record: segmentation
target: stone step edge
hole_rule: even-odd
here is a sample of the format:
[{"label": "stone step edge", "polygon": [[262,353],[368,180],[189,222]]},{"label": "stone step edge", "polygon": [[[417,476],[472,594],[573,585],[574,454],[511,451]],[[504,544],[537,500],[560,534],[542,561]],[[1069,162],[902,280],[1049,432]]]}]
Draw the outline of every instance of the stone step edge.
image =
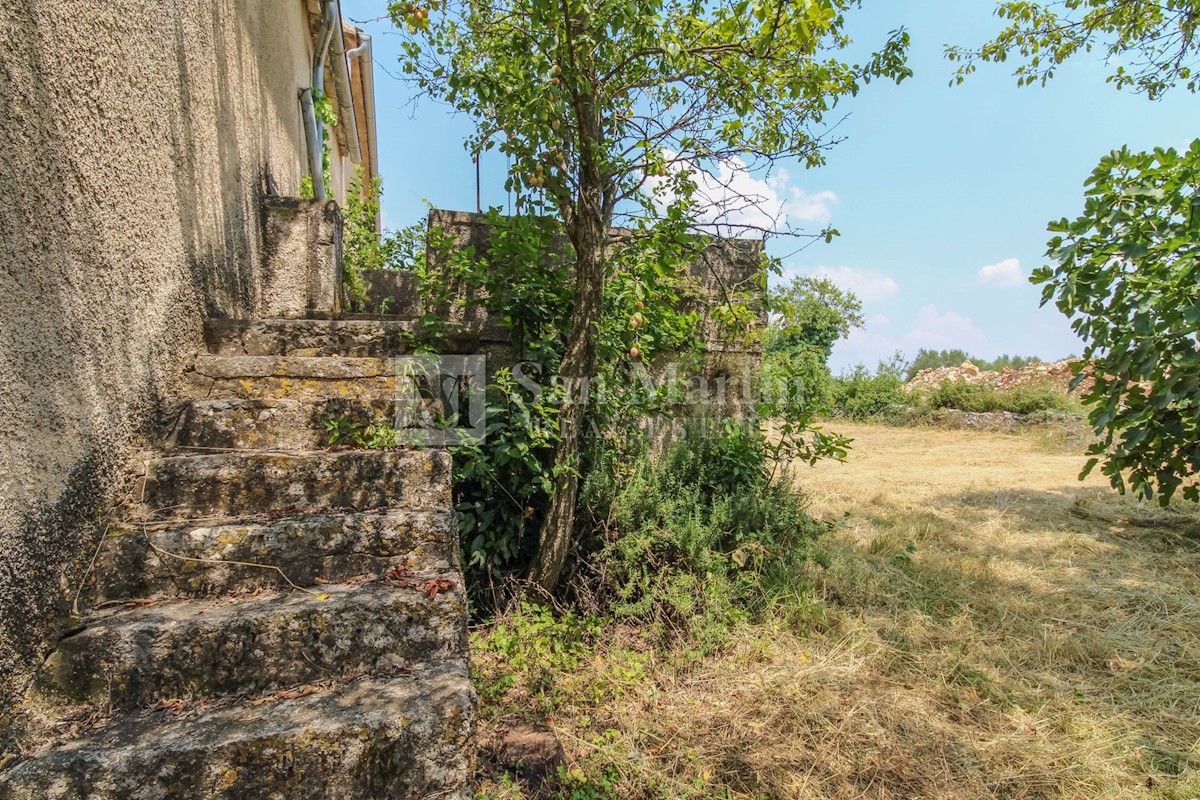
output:
[{"label": "stone step edge", "polygon": [[[68,741],[49,746],[0,771],[0,797],[38,797],[33,794],[8,794],[14,789],[42,787],[58,778],[75,760],[103,773],[116,748],[132,757],[152,737],[155,742],[172,744],[175,752],[212,749],[215,743],[205,740],[204,733],[220,737],[219,745],[279,738],[293,732],[297,737],[308,735],[314,726],[301,727],[298,723],[306,712],[314,714],[328,727],[362,728],[369,712],[375,715],[369,722],[380,726],[400,708],[458,706],[465,736],[455,747],[469,750],[474,729],[475,695],[467,659],[453,659],[391,675],[363,674],[348,677],[342,682],[303,685],[248,698],[237,698],[190,709],[184,706],[175,717],[173,707],[122,714]],[[38,766],[50,768],[42,781]],[[326,709],[336,699],[339,707]],[[58,770],[50,762],[60,762]]]},{"label": "stone step edge", "polygon": [[[227,399],[199,398],[179,402],[165,417],[159,433],[159,452],[163,458],[179,453],[195,454],[258,451],[305,452],[345,449],[330,443],[327,423],[333,420],[348,420],[362,424],[383,422],[394,426],[406,405],[394,397],[360,398],[301,397],[297,398],[233,398]],[[207,446],[203,441],[232,441],[256,438],[264,444],[256,447]]]},{"label": "stone step edge", "polygon": [[440,572],[458,566],[458,527],[453,510],[386,510],[343,514],[306,515],[238,524],[157,526],[155,530],[133,526],[109,525],[84,591],[92,609],[140,599],[178,597],[211,598],[239,591],[283,589],[285,585],[307,587],[388,571],[399,565],[417,574]]},{"label": "stone step edge", "polygon": [[[143,532],[154,533],[178,529],[218,528],[226,526],[269,525],[274,523],[309,518],[319,518],[358,515],[382,515],[390,513],[414,514],[419,513],[442,513],[449,509],[430,507],[409,507],[401,505],[367,508],[343,507],[329,507],[317,509],[286,510],[276,513],[263,512],[243,515],[215,515],[207,518],[149,519],[133,518],[116,515],[110,517],[107,523],[109,531],[139,534]],[[252,453],[257,451],[238,451]]]},{"label": "stone step edge", "polygon": [[[247,680],[234,687],[227,676],[206,690],[198,688],[204,679],[186,677],[189,669],[170,654],[157,664],[170,676],[162,686],[142,685],[138,677],[149,664],[140,656],[169,643],[187,647],[189,632],[205,642],[214,643],[224,630],[263,631],[278,624],[286,628],[316,615],[333,627],[377,613],[401,614],[402,627],[431,635],[441,660],[466,651],[465,610],[465,587],[457,570],[418,575],[402,570],[392,579],[374,578],[355,583],[332,584],[286,592],[264,592],[212,598],[177,598],[152,602],[115,604],[87,615],[80,626],[59,640],[55,649],[47,658],[38,685],[41,692],[94,704],[100,701],[95,693],[103,690],[103,678],[97,684],[97,672],[116,682],[121,698],[111,701],[127,711],[169,698],[193,696],[197,699],[236,695],[255,690],[256,680]],[[285,677],[300,660],[284,657],[281,672],[260,683],[275,689],[293,684]],[[324,675],[333,676],[353,671],[330,662],[327,669],[319,666]],[[369,650],[380,657],[385,651],[377,644]],[[184,692],[182,680],[195,685]],[[127,697],[126,680],[134,681]],[[359,669],[378,669],[362,664]],[[111,657],[105,668],[98,666]]]},{"label": "stone step edge", "polygon": [[337,583],[322,583],[312,587],[295,586],[291,590],[246,592],[210,597],[182,597],[160,598],[132,598],[126,601],[115,600],[83,618],[78,626],[59,639],[60,643],[95,628],[138,623],[137,616],[153,616],[151,609],[184,609],[186,613],[180,615],[180,619],[203,618],[209,619],[243,615],[247,613],[269,613],[270,604],[301,594],[310,596],[300,602],[323,603],[348,597],[359,592],[380,588],[379,584],[392,583],[397,591],[421,591],[416,584],[428,581],[446,580],[453,584],[447,591],[461,592],[463,588],[462,577],[456,570],[432,570],[412,572],[401,568],[392,576],[379,575],[365,576],[360,580]]},{"label": "stone step edge", "polygon": [[[335,508],[366,509],[438,509],[450,506],[450,455],[443,447],[378,450],[352,449],[299,451],[275,450],[169,455],[158,454],[142,464],[130,493],[129,503],[115,515],[133,525],[143,520],[181,524],[222,519],[235,520],[266,514],[295,512],[320,513]],[[205,498],[197,497],[200,487],[220,480],[223,471],[247,480],[260,470],[265,483],[255,484],[256,490],[277,489],[278,494],[247,494],[249,484],[223,481],[235,490]],[[398,489],[395,494],[384,492],[384,476]],[[196,506],[208,502],[209,513]],[[356,473],[364,482],[349,482]],[[341,477],[330,485],[329,477]],[[299,486],[303,496],[292,490]]]}]

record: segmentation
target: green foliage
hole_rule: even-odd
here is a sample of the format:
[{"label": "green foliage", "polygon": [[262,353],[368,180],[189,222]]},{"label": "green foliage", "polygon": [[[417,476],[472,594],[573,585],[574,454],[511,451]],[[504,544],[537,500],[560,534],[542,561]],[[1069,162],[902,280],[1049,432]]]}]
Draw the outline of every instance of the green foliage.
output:
[{"label": "green foliage", "polygon": [[[629,378],[629,368],[652,362],[657,354],[668,353],[682,357],[702,349],[699,333],[702,319],[695,306],[701,292],[700,283],[690,274],[689,265],[709,243],[708,237],[690,235],[686,220],[676,211],[654,221],[640,220],[630,236],[614,244],[611,256],[613,269],[606,286],[606,306],[598,326],[597,345],[599,361],[613,371],[609,376],[614,383],[621,383],[620,367],[625,367],[623,377]],[[635,346],[640,354],[636,357],[629,356]]]},{"label": "green foliage", "polygon": [[472,641],[472,648],[484,657],[475,660],[484,667],[476,671],[475,682],[484,702],[494,702],[516,684],[538,697],[539,701],[553,704],[554,698],[545,696],[555,692],[557,676],[577,669],[582,661],[591,655],[594,641],[600,636],[601,624],[596,618],[580,616],[570,611],[558,616],[549,608],[523,603]]},{"label": "green foliage", "polygon": [[1083,215],[1072,221],[1064,219],[1052,224],[1047,255],[1057,263],[1035,270],[1032,282],[1044,285],[1043,303],[1053,301],[1060,311],[1072,317],[1072,327],[1086,343],[1083,357],[1091,363],[1096,382],[1082,397],[1091,407],[1089,420],[1102,439],[1092,447],[1087,473],[1103,459],[1103,472],[1120,492],[1129,488],[1147,500],[1156,493],[1165,504],[1179,488],[1186,499],[1200,500],[1200,489],[1189,478],[1200,472],[1200,294],[1200,140],[1196,141],[1182,154],[1173,149],[1133,154],[1126,147],[1103,158],[1088,181]]},{"label": "green foliage", "polygon": [[618,775],[613,771],[596,776],[589,776],[578,770],[569,770],[563,767],[558,767],[557,786],[554,796],[555,800],[619,800]]},{"label": "green foliage", "polygon": [[642,199],[653,210],[645,173],[664,175],[669,166],[694,158],[717,159],[735,154],[792,155],[820,164],[825,145],[812,129],[841,96],[852,94],[875,77],[901,79],[910,74],[903,62],[908,38],[899,31],[861,66],[822,56],[847,46],[843,12],[856,3],[845,0],[797,3],[782,0],[723,2],[702,6],[682,0],[601,0],[587,4],[554,0],[448,0],[431,5],[435,12],[427,21],[414,25],[405,3],[389,5],[394,22],[408,31],[401,68],[423,90],[477,119],[477,131],[466,145],[475,154],[497,146],[512,159],[508,189],[547,192],[565,223],[590,190],[604,191],[616,198]]},{"label": "green foliage", "polygon": [[[483,442],[466,442],[454,448],[455,492],[466,562],[477,587],[521,568],[529,561],[558,473],[552,459],[561,436],[558,419],[563,393],[552,381],[561,357],[573,299],[570,249],[563,241],[556,221],[545,217],[506,217],[494,208],[483,219],[490,231],[486,261],[471,248],[459,249],[438,229],[429,232],[427,245],[434,256],[416,269],[430,328],[434,330],[454,301],[483,308],[509,332],[524,362],[493,376],[487,390],[487,434]],[[615,442],[640,437],[637,426],[649,414],[667,411],[668,386],[644,393],[640,370],[663,351],[686,360],[698,354],[699,313],[689,309],[696,287],[687,272],[687,260],[705,242],[682,232],[671,218],[645,227],[613,247],[609,304],[597,330],[600,376],[608,389],[593,396],[593,426]],[[636,359],[629,354],[633,345],[641,348]]]},{"label": "green foliage", "polygon": [[[331,168],[331,160],[330,129],[336,127],[339,123],[332,101],[326,93],[314,88],[312,92],[314,110],[318,125],[325,129],[325,133],[322,138],[322,175],[325,187],[329,187],[332,181]],[[312,176],[305,176],[301,179],[300,192],[300,197],[312,199],[315,195]]]},{"label": "green foliage", "polygon": [[797,277],[790,284],[771,290],[768,294],[769,323],[765,338],[762,377],[764,389],[776,399],[776,413],[796,419],[808,415],[828,414],[833,407],[833,378],[827,366],[834,344],[848,335],[851,330],[864,325],[859,298],[851,292],[843,290],[825,278]]},{"label": "green foliage", "polygon": [[557,227],[552,219],[524,216],[507,218],[492,208],[483,221],[491,228],[486,262],[470,247],[461,249],[439,229],[430,230],[424,244],[431,254],[414,265],[426,314],[422,324],[436,336],[451,306],[458,301],[468,308],[482,307],[510,333],[519,358],[532,360],[495,372],[486,390],[487,426],[483,441],[464,441],[454,446],[454,495],[467,569],[475,587],[486,586],[495,578],[523,567],[529,559],[555,483],[554,453],[560,437],[558,417],[562,394],[549,380],[561,356],[562,341],[573,295],[568,277],[570,253],[555,247]]},{"label": "green foliage", "polygon": [[943,367],[958,366],[967,361],[978,363],[965,350],[958,348],[942,350],[936,350],[921,348],[914,359],[906,366],[905,381],[911,380],[920,372],[927,369],[934,369]]},{"label": "green foliage", "polygon": [[426,230],[424,224],[418,223],[396,232],[388,231],[379,232],[376,227],[379,214],[383,180],[377,176],[364,183],[364,169],[358,164],[348,187],[346,202],[343,211],[343,287],[347,307],[351,310],[360,310],[367,301],[362,275],[366,271],[382,269],[416,271],[424,268],[426,257]]},{"label": "green foliage", "polygon": [[835,381],[821,353],[813,348],[795,348],[789,350],[769,349],[763,354],[762,379],[764,392],[770,394],[778,405],[777,413],[772,415],[795,418],[808,414],[817,416],[828,414],[833,410]]},{"label": "green foliage", "polygon": [[1019,369],[1042,361],[1036,356],[1027,357],[1004,354],[993,360],[980,359],[972,356],[962,349],[933,350],[922,347],[907,368],[905,379],[910,382],[920,371],[944,367],[956,367],[968,360],[984,371],[1002,371],[1006,369]]},{"label": "green foliage", "polygon": [[560,234],[557,221],[547,217],[525,216],[506,217],[498,208],[491,208],[482,220],[489,230],[487,264],[460,274],[475,299],[468,302],[486,306],[490,316],[511,334],[519,356],[551,366],[561,357],[561,348],[569,323],[570,308],[574,295],[570,274],[573,255]]},{"label": "green foliage", "polygon": [[948,59],[961,63],[954,82],[960,83],[976,69],[976,62],[1004,62],[1014,53],[1024,59],[1014,73],[1020,85],[1045,84],[1061,64],[1078,53],[1101,52],[1105,63],[1115,67],[1107,80],[1118,88],[1132,87],[1155,99],[1174,86],[1183,85],[1190,92],[1200,87],[1195,69],[1198,57],[1196,32],[1200,21],[1199,0],[1164,0],[1155,3],[1142,0],[1058,0],[1054,2],[1035,2],[1031,0],[1002,0],[996,10],[997,16],[1008,23],[995,39],[977,48],[946,47]]},{"label": "green foliage", "polygon": [[486,259],[472,246],[464,247],[438,227],[427,230],[419,226],[404,230],[396,239],[397,262],[415,274],[424,312],[421,324],[431,335],[430,345],[436,348],[446,320],[452,310],[486,309],[489,316],[511,333],[520,357],[557,363],[573,297],[570,271],[573,258],[569,245],[562,240],[557,223],[550,218],[525,215],[505,216],[497,206],[488,210],[480,223],[489,227],[489,239]]},{"label": "green foliage", "polygon": [[[1096,381],[1083,400],[1093,404],[1089,419],[1102,440],[1088,449],[1092,456],[1081,478],[1101,463],[1114,488],[1168,503],[1178,489],[1187,499],[1200,500],[1194,476],[1200,471],[1200,370],[1196,336],[1200,325],[1196,288],[1196,244],[1200,234],[1196,195],[1200,140],[1184,153],[1158,148],[1152,153],[1131,153],[1126,147],[1103,158],[1087,182],[1084,214],[1072,222],[1065,219],[1052,224],[1048,254],[1057,264],[1037,270],[1031,281],[1045,285],[1043,303],[1054,300],[1086,344],[1084,358],[1092,360]],[[1014,50],[1026,60],[1015,72],[1020,84],[1046,83],[1056,67],[1075,54],[1098,48],[1115,68],[1108,79],[1119,88],[1130,86],[1154,99],[1173,88],[1200,89],[1196,68],[1200,1],[1066,0],[1050,5],[1025,0],[1003,0],[997,13],[1011,24],[979,50],[948,49],[949,58],[963,62],[957,82],[975,69],[975,60],[1002,61]]]},{"label": "green foliage", "polygon": [[763,608],[794,579],[796,569],[809,556],[811,540],[824,529],[807,516],[803,500],[786,479],[774,476],[766,437],[755,427],[729,423],[688,425],[685,435],[658,458],[641,457],[632,464],[615,460],[591,473],[584,485],[585,505],[603,540],[597,557],[591,561],[599,596],[607,599],[613,615],[649,622],[709,646],[717,643],[727,624]]},{"label": "green foliage", "polygon": [[522,376],[504,368],[497,373],[487,391],[487,424],[485,441],[469,441],[452,447],[454,463],[454,495],[467,569],[480,584],[527,563],[554,486],[553,454],[559,438],[557,393],[541,390],[538,375]]},{"label": "green foliage", "polygon": [[1000,391],[990,386],[959,381],[942,383],[921,397],[926,406],[932,409],[955,409],[968,412],[990,412],[1003,411],[1025,415],[1046,411],[1071,411],[1077,406],[1065,393],[1049,384],[1041,386],[1020,386]]},{"label": "green foliage", "polygon": [[380,420],[364,422],[345,416],[341,416],[325,420],[324,425],[331,446],[351,447],[361,449],[388,449],[398,446],[398,433],[392,425]]},{"label": "green foliage", "polygon": [[[898,352],[891,360],[880,362],[874,371],[860,364],[832,381],[832,415],[863,421],[877,419],[889,421],[929,419],[931,410],[950,409],[968,412],[1009,412],[1024,415],[1046,412],[1078,413],[1078,402],[1050,384],[1038,386],[1019,386],[1001,390],[982,384],[972,384],[965,381],[947,381],[935,387],[909,392],[904,388],[912,369]],[[963,362],[952,360],[965,355],[963,350],[948,350],[941,353],[922,351],[928,354],[946,356],[956,365]],[[995,369],[995,362],[983,362],[990,369]],[[1019,359],[1009,359],[1009,363],[1019,363]]]},{"label": "green foliage", "polygon": [[[741,157],[753,168],[764,168],[780,157],[797,157],[809,165],[822,164],[828,143],[821,125],[835,104],[875,78],[902,79],[911,74],[904,62],[909,36],[899,30],[860,66],[828,56],[849,45],[843,12],[857,1],[728,0],[712,3],[674,0],[441,0],[415,15],[412,4],[389,3],[391,18],[409,34],[402,45],[402,70],[424,92],[471,116],[477,126],[465,146],[475,155],[498,147],[510,160],[506,189],[516,192],[519,211],[548,210],[557,217],[574,250],[576,292],[560,372],[575,382],[594,374],[609,278],[612,274],[607,234],[619,213],[632,228],[641,220],[672,219],[678,222],[675,238],[705,221],[729,225],[732,207],[716,207],[696,197],[691,170]],[[567,413],[558,457],[559,500],[548,517],[547,542],[531,570],[543,589],[556,586],[572,536],[578,455],[587,413]],[[725,322],[735,324],[746,315],[731,301]],[[635,362],[643,350],[635,343],[627,352]],[[737,198],[732,205],[743,208],[747,198]]]},{"label": "green foliage", "polygon": [[847,337],[851,331],[864,325],[861,302],[853,292],[843,290],[826,278],[796,277],[790,284],[771,290],[768,295],[769,307],[771,314],[766,344],[767,352],[793,352],[799,349],[811,348],[821,355],[823,361],[827,361],[836,342]]},{"label": "green foliage", "polygon": [[833,410],[836,415],[856,420],[879,418],[888,419],[896,416],[912,405],[913,399],[903,391],[906,363],[898,352],[892,359],[880,362],[874,372],[861,364],[836,379],[833,386]]},{"label": "green foliage", "polygon": [[360,308],[368,301],[361,272],[386,266],[385,245],[376,229],[376,222],[379,214],[382,179],[376,176],[364,185],[364,168],[358,164],[348,189],[343,215],[343,288],[347,307],[354,311]]}]

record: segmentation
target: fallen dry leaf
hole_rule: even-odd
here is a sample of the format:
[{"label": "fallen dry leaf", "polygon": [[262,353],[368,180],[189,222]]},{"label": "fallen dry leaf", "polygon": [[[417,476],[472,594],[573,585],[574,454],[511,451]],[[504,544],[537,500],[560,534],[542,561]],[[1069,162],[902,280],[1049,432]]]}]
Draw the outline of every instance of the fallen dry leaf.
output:
[{"label": "fallen dry leaf", "polygon": [[438,579],[432,579],[416,585],[414,588],[424,593],[427,598],[433,600],[439,592],[454,589],[457,584],[447,579],[440,578]]},{"label": "fallen dry leaf", "polygon": [[169,699],[162,699],[154,706],[154,710],[161,710],[166,711],[173,716],[178,717],[188,709],[188,702],[182,699],[174,698]]}]

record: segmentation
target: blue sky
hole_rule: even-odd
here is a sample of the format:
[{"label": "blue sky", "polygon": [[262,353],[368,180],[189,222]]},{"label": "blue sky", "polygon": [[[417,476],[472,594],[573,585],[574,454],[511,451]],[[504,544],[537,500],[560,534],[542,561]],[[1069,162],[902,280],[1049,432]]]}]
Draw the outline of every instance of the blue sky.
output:
[{"label": "blue sky", "polygon": [[[1056,359],[1081,350],[1065,319],[1053,308],[1039,309],[1040,291],[1023,278],[1043,262],[1046,222],[1081,211],[1083,182],[1103,154],[1117,147],[1183,146],[1200,134],[1196,98],[1180,91],[1157,103],[1105,84],[1106,66],[1085,56],[1063,67],[1047,87],[1018,88],[1004,65],[985,65],[961,87],[948,86],[955,67],[943,58],[943,44],[979,44],[998,29],[991,0],[868,0],[849,19],[856,50],[881,44],[889,31],[904,26],[911,34],[910,64],[916,75],[899,86],[876,82],[840,108],[849,115],[838,130],[847,139],[830,153],[827,166],[812,170],[786,165],[769,186],[797,226],[819,228],[828,220],[843,236],[784,259],[785,274],[821,274],[860,294],[868,324],[835,349],[832,364],[836,371],[861,361],[872,365],[899,349],[911,357],[921,347],[960,347],[988,359],[1005,352]],[[427,201],[441,208],[475,210],[475,169],[462,146],[470,121],[426,100],[412,108],[408,89],[384,71],[396,72],[398,39],[385,21],[364,24],[374,36],[378,122],[385,225],[399,228],[424,216]],[[505,204],[503,156],[492,153],[482,163],[483,205]],[[342,0],[343,14],[357,21],[379,17],[387,5],[381,0]],[[777,239],[768,247],[781,257],[795,249],[796,243]]]}]

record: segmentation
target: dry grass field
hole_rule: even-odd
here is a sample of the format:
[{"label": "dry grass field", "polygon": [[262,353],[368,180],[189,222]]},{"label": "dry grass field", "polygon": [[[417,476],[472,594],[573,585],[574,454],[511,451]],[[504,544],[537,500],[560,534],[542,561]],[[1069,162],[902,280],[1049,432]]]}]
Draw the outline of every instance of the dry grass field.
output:
[{"label": "dry grass field", "polygon": [[[1100,477],[1081,484],[1075,478],[1085,459],[1032,436],[867,426],[841,427],[857,441],[848,464],[822,464],[798,477],[819,517],[844,517],[844,527],[831,542],[831,568],[817,579],[833,619],[827,632],[806,641],[839,677],[819,679],[826,691],[852,695],[852,705],[826,712],[828,740],[812,776],[821,789],[812,796],[945,797],[1200,797],[1200,618],[1200,516],[1139,505],[1113,494]],[[850,777],[856,769],[878,778],[874,782]]]},{"label": "dry grass field", "polygon": [[849,462],[806,468],[795,476],[812,500],[812,514],[840,523],[822,543],[823,556],[796,585],[797,595],[776,618],[737,627],[726,649],[685,663],[631,662],[629,646],[615,646],[552,680],[597,687],[613,683],[613,670],[627,669],[627,679],[589,705],[564,694],[553,723],[570,756],[587,769],[606,764],[620,798],[641,785],[646,797],[783,798],[1079,798],[1200,798],[1200,517],[1191,510],[1140,506],[1111,492],[1101,479],[1075,480],[1084,459],[1034,434],[1002,434],[841,424],[832,427],[857,439]]}]

